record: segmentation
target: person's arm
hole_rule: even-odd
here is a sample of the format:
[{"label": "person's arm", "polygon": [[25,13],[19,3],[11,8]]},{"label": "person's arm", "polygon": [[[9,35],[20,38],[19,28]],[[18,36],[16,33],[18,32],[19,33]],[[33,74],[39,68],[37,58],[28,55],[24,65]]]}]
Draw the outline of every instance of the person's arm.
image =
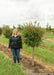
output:
[{"label": "person's arm", "polygon": [[22,49],[22,39],[20,35],[20,49]]},{"label": "person's arm", "polygon": [[12,47],[11,46],[11,37],[10,35],[9,42],[8,48]]},{"label": "person's arm", "polygon": [[22,38],[20,38],[21,40],[21,50],[22,48]]}]

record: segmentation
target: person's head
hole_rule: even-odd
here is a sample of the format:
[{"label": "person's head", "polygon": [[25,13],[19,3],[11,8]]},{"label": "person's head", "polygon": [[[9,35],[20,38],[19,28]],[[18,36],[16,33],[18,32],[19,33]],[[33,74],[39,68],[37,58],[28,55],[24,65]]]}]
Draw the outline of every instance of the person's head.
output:
[{"label": "person's head", "polygon": [[12,35],[14,35],[12,36],[18,35],[18,31],[16,27],[13,31]]}]

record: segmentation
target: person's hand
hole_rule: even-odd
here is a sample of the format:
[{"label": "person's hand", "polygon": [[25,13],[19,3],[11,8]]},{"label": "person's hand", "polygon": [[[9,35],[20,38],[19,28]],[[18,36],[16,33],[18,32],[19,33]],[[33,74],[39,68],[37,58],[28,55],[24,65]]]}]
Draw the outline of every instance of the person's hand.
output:
[{"label": "person's hand", "polygon": [[11,50],[9,47],[8,49],[9,53]]},{"label": "person's hand", "polygon": [[22,50],[22,48],[19,49]]}]

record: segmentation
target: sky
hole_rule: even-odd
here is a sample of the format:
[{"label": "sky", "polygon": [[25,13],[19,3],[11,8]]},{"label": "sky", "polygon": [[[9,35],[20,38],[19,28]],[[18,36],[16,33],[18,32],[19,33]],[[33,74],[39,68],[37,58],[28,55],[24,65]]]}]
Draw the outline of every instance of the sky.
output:
[{"label": "sky", "polygon": [[35,21],[40,22],[41,27],[46,27],[47,22],[50,26],[51,24],[51,27],[54,27],[54,0],[0,0],[0,27],[1,27],[5,24],[10,26],[11,28],[14,24],[17,28],[18,24],[24,24],[24,23],[32,21],[33,23]]}]

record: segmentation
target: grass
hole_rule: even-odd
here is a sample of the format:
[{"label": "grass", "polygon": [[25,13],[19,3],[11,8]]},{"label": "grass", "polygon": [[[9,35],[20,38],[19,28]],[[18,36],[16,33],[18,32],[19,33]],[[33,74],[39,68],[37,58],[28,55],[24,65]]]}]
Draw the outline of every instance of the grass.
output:
[{"label": "grass", "polygon": [[[38,48],[35,47],[35,56],[37,56],[39,60],[41,58],[43,61],[51,63],[54,63],[54,53],[46,49]],[[32,47],[26,46],[28,45],[23,44],[23,49],[27,55],[26,51],[27,52],[30,54],[32,54]],[[5,38],[1,38],[0,41],[1,42],[8,43],[9,40]],[[4,40],[5,40],[5,41],[4,42]],[[46,44],[46,43],[45,42],[45,44]],[[48,45],[48,44],[47,43],[47,45]]]},{"label": "grass", "polygon": [[41,42],[41,44],[49,46],[54,47],[54,43],[49,41],[43,41],[45,42]]},{"label": "grass", "polygon": [[5,58],[3,54],[1,52],[0,55],[0,75],[26,75],[20,67],[19,65],[15,64],[12,63],[12,62]]},{"label": "grass", "polygon": [[9,39],[1,37],[0,38],[0,42],[8,44],[9,40]]}]

